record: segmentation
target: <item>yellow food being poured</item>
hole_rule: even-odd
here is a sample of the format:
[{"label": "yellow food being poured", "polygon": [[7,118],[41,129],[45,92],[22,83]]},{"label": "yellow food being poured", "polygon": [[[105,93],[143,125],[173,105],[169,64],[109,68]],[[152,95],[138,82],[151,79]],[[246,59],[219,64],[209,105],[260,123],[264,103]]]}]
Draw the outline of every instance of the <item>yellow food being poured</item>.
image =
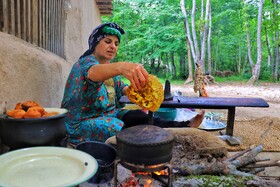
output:
[{"label": "yellow food being poured", "polygon": [[164,99],[164,90],[162,85],[159,81],[157,77],[153,75],[149,75],[149,79],[143,90],[139,91],[135,91],[131,86],[129,86],[126,92],[126,94],[129,100],[144,109],[154,112],[158,110],[160,106]]}]

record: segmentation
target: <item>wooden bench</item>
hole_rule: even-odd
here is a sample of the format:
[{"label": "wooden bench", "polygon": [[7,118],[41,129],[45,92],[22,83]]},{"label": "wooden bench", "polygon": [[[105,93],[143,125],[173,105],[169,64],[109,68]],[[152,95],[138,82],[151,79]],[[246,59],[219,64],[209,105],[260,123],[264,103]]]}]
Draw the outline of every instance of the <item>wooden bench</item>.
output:
[{"label": "wooden bench", "polygon": [[[173,100],[169,100],[163,101],[163,102],[160,107],[163,108],[190,108],[211,109],[226,109],[228,110],[227,121],[227,125],[225,135],[230,136],[228,137],[233,137],[234,124],[236,107],[269,107],[269,105],[264,99],[260,98],[239,98],[217,97],[189,97],[181,96],[180,98],[180,102],[178,102],[177,98],[173,96]],[[121,103],[127,104],[132,102],[125,96],[123,96],[120,100]],[[231,140],[228,141],[232,144],[238,144],[233,138],[231,142]]]}]

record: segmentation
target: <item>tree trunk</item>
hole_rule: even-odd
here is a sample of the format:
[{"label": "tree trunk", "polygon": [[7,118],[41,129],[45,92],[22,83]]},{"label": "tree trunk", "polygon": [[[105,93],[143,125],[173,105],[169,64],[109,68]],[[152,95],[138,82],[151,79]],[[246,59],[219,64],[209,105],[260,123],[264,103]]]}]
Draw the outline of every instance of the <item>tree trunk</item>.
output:
[{"label": "tree trunk", "polygon": [[155,67],[155,59],[153,58],[151,59],[150,60],[150,70],[153,74],[154,73]]},{"label": "tree trunk", "polygon": [[187,42],[188,56],[188,70],[189,74],[188,72],[188,77],[186,81],[185,80],[184,85],[186,85],[191,82],[193,81],[193,73],[192,62],[190,46],[188,40]]},{"label": "tree trunk", "polygon": [[241,58],[242,60],[241,52],[241,45],[240,43],[238,47],[238,51],[237,66],[237,71],[240,76],[241,73]]},{"label": "tree trunk", "polygon": [[264,0],[260,0],[259,4],[258,19],[257,37],[257,60],[256,64],[253,69],[253,73],[251,78],[252,83],[254,83],[259,80],[260,72],[261,68],[262,56],[262,51],[261,34],[262,18],[263,1]]},{"label": "tree trunk", "polygon": [[274,74],[274,78],[277,82],[279,79],[279,58],[280,60],[279,55],[279,46],[280,48],[279,39],[279,30],[276,30],[275,33],[275,40],[276,44],[279,44],[275,46],[275,50],[274,50],[275,52],[275,56],[274,54],[275,58],[275,65]]},{"label": "tree trunk", "polygon": [[182,13],[184,17],[184,23],[186,31],[187,39],[188,41],[186,42],[189,42],[189,46],[191,50],[192,58],[193,56],[193,60],[195,63],[196,57],[197,59],[196,54],[194,48],[193,41],[191,37],[191,35],[188,22],[188,17],[186,13],[185,5],[184,0],[180,0],[180,5]]},{"label": "tree trunk", "polygon": [[171,55],[171,61],[172,71],[172,75],[175,79],[177,75],[177,70],[175,64],[174,53],[172,50]]},{"label": "tree trunk", "polygon": [[[248,82],[250,84],[252,84],[257,83],[255,82],[259,80],[261,66],[262,56],[261,38],[261,32],[262,18],[263,0],[260,0],[259,4],[258,17],[257,35],[257,61],[255,65],[253,62],[251,56],[251,52],[249,49],[251,49],[249,45],[250,37],[248,40],[248,53],[251,66],[252,70],[252,76]],[[247,21],[246,27],[247,33],[247,38],[248,38],[249,32],[248,23],[248,19]]]},{"label": "tree trunk", "polygon": [[196,32],[195,21],[196,5],[196,0],[193,0],[192,10],[191,15],[191,20],[192,32],[194,47],[196,55],[196,58],[195,63],[199,62],[198,61],[199,58],[200,60],[200,54],[197,41]]},{"label": "tree trunk", "polygon": [[275,81],[279,80],[279,46],[280,48],[279,41],[279,28],[278,30],[279,22],[279,2],[276,1],[278,0],[273,0],[273,7],[274,5],[272,17],[273,21],[273,23],[275,30],[275,34],[273,38],[272,37],[273,41],[273,55],[272,59],[273,61],[272,66],[272,70],[273,78]]},{"label": "tree trunk", "polygon": [[205,70],[205,59],[206,45],[208,30],[209,20],[210,4],[210,0],[207,0],[206,5],[206,7],[205,22],[203,36],[201,40],[202,40],[201,51],[201,58],[200,58],[202,69]]},{"label": "tree trunk", "polygon": [[180,64],[180,77],[185,77],[186,73],[186,58],[185,54],[181,55],[180,56],[180,62],[179,60]]},{"label": "tree trunk", "polygon": [[271,66],[271,48],[269,42],[267,30],[267,28],[265,25],[265,41],[267,46],[268,54],[267,66],[270,68]]},{"label": "tree trunk", "polygon": [[246,31],[247,41],[247,45],[248,49],[246,50],[248,50],[247,55],[248,53],[249,62],[253,70],[254,64],[251,54],[251,45],[250,40],[249,25],[248,16],[247,14],[246,21]]},{"label": "tree trunk", "polygon": [[208,67],[208,71],[211,76],[212,72],[212,68],[211,55],[211,34],[212,20],[211,9],[211,5],[208,6],[210,6],[209,9],[209,22],[208,37],[208,42],[207,40],[208,48],[207,46],[208,50],[208,55],[207,53],[208,59],[208,63],[207,61]]},{"label": "tree trunk", "polygon": [[155,69],[156,69],[156,72],[159,72],[160,71],[161,63],[161,55],[158,59],[158,61],[157,65]]},{"label": "tree trunk", "polygon": [[247,58],[248,60],[248,55],[246,55],[248,54],[244,55],[244,62],[242,66],[241,72],[242,76],[244,74],[246,70],[246,66],[248,62]]},{"label": "tree trunk", "polygon": [[[201,0],[201,9],[200,24],[200,38],[203,38],[204,26],[203,25],[204,11],[204,0]],[[200,45],[201,47],[202,45],[202,39]]]}]

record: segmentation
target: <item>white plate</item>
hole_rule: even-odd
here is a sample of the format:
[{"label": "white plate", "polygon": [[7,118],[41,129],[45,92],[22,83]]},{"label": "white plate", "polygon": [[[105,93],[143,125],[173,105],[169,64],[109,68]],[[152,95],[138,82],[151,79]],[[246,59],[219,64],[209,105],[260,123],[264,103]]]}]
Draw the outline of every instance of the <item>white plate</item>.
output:
[{"label": "white plate", "polygon": [[200,126],[198,127],[199,129],[208,130],[220,130],[226,128],[227,125],[224,123],[220,121],[216,120],[204,119]]},{"label": "white plate", "polygon": [[4,154],[0,156],[0,186],[7,187],[55,187],[77,186],[94,176],[98,168],[98,164],[95,158],[84,152],[75,149],[49,146],[51,147],[35,147],[16,150]]}]

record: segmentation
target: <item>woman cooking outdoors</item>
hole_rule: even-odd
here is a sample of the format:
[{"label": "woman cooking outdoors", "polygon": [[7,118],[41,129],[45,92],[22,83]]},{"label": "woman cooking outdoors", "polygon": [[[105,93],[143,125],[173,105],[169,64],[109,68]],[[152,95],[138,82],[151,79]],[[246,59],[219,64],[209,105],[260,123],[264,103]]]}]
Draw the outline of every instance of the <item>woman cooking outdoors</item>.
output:
[{"label": "woman cooking outdoors", "polygon": [[[89,37],[89,48],[79,59],[73,66],[66,83],[62,103],[62,107],[68,109],[68,113],[66,119],[66,128],[70,138],[70,142],[76,144],[85,141],[99,141],[104,142],[110,137],[114,136],[118,132],[125,128],[137,125],[149,124],[150,120],[150,116],[141,110],[133,110],[123,109],[124,105],[119,103],[119,99],[125,94],[125,90],[129,87],[121,79],[122,76],[128,79],[133,89],[140,90],[147,84],[149,74],[141,64],[126,62],[110,62],[116,55],[124,31],[120,26],[115,23],[104,23],[95,28]],[[188,121],[183,122],[171,121],[165,121],[158,118],[153,120],[154,124],[161,127],[198,127],[203,120],[204,111]]]}]

